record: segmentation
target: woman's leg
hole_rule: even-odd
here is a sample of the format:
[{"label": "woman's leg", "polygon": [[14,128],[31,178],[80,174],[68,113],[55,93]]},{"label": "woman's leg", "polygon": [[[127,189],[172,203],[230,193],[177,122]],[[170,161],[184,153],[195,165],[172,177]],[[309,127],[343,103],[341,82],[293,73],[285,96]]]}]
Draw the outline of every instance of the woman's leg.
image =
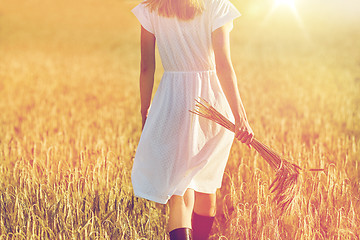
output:
[{"label": "woman's leg", "polygon": [[216,194],[208,194],[197,192],[195,192],[195,197],[194,210],[192,218],[193,240],[204,240],[208,239],[213,223],[215,217],[216,211]]},{"label": "woman's leg", "polygon": [[194,212],[200,215],[207,216],[211,216],[211,217],[215,216],[216,212],[216,193],[212,194],[208,194],[199,192],[195,192],[195,199],[194,208]]},{"label": "woman's leg", "polygon": [[169,203],[170,211],[168,223],[168,231],[170,232],[174,230],[175,229],[182,228],[186,228],[191,229],[191,219],[194,206],[194,190],[192,189],[187,189],[184,195],[185,196],[180,196],[174,195],[170,198]]}]

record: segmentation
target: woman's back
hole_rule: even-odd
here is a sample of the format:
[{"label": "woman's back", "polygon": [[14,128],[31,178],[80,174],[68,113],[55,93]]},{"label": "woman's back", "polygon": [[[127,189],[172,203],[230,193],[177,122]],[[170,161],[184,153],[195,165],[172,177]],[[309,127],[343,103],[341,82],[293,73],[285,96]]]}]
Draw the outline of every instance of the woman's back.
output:
[{"label": "woman's back", "polygon": [[185,72],[206,71],[215,69],[215,62],[211,42],[211,33],[226,22],[240,15],[238,11],[234,11],[229,14],[229,4],[224,4],[224,0],[205,0],[205,10],[199,15],[190,20],[182,20],[175,17],[170,17],[159,16],[156,11],[150,11],[143,3],[132,11],[138,12],[144,17],[142,24],[145,29],[155,35],[163,66],[165,71]]}]

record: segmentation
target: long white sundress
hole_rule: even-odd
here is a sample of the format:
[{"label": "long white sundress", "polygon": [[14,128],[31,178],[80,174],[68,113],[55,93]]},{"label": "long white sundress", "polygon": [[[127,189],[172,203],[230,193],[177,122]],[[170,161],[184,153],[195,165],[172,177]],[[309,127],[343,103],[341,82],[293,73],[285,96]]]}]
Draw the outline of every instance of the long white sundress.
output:
[{"label": "long white sundress", "polygon": [[215,61],[211,39],[211,32],[241,15],[228,0],[205,0],[205,9],[202,14],[191,20],[186,21],[157,15],[156,11],[151,11],[142,3],[135,7],[132,11],[145,29],[155,35],[159,52],[164,69],[164,73],[153,99],[143,131],[137,148],[132,171],[132,183],[135,196],[165,204],[172,195],[183,195],[188,187],[198,192],[209,193],[215,193],[217,188],[221,187],[222,178],[234,137],[231,132],[211,121],[192,114],[188,111],[194,109],[195,99],[204,98],[227,117],[233,120],[233,116],[218,79],[215,69]]}]

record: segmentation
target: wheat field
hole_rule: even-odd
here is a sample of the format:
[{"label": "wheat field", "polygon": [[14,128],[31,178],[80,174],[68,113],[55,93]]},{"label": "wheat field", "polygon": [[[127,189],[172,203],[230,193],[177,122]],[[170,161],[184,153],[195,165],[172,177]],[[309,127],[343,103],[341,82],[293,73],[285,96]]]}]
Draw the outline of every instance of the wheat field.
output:
[{"label": "wheat field", "polygon": [[[0,4],[0,239],[166,239],[167,206],[153,203],[133,196],[130,176],[132,164],[141,131],[140,106],[138,84],[140,55],[139,44],[139,24],[129,11],[140,1],[108,0],[57,0],[51,1],[29,0],[2,0]],[[272,10],[272,1],[232,1],[244,15],[235,22],[231,36],[232,56],[240,90],[250,123],[257,137],[294,163],[302,167],[300,193],[290,211],[282,215],[278,214],[268,187],[275,177],[273,170],[257,153],[238,142],[234,142],[223,180],[222,188],[218,191],[217,215],[210,239],[360,239],[360,32],[359,5],[353,0],[333,0],[326,2],[305,0],[297,1],[297,14],[284,5]],[[155,89],[163,72],[158,56]],[[307,172],[308,168],[325,168],[324,172]]]}]

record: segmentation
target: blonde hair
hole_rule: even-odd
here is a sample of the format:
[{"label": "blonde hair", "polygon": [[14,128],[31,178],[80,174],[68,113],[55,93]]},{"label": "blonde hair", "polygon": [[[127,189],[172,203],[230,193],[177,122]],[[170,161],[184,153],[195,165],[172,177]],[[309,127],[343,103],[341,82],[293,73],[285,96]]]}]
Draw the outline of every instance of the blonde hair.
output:
[{"label": "blonde hair", "polygon": [[167,17],[176,17],[183,20],[187,20],[192,19],[203,11],[204,7],[204,0],[147,0],[143,3],[145,3],[147,7],[149,7],[151,11],[153,11],[157,10],[159,15]]}]

